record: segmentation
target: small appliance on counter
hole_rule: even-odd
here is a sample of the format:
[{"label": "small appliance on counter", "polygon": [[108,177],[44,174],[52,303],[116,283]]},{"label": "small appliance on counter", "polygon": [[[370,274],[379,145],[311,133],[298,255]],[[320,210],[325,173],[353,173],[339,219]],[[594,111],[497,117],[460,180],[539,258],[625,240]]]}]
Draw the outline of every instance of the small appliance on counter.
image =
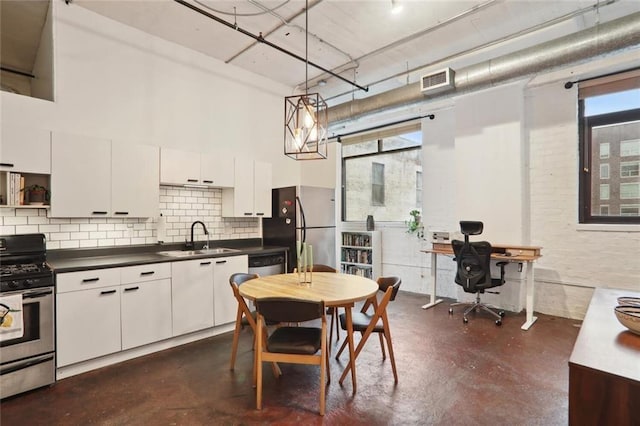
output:
[{"label": "small appliance on counter", "polygon": [[54,278],[53,273],[46,262],[45,234],[22,234],[14,235],[0,236],[0,399],[50,384],[55,382]]}]

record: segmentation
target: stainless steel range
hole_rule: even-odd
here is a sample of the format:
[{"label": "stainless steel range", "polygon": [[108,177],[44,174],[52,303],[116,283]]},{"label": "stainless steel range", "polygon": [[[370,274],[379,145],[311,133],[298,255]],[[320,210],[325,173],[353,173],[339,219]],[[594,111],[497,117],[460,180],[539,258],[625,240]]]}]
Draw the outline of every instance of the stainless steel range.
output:
[{"label": "stainless steel range", "polygon": [[0,399],[56,382],[55,381],[54,306],[54,282],[53,273],[46,262],[46,253],[45,236],[41,234],[23,234],[17,235],[0,236]]}]

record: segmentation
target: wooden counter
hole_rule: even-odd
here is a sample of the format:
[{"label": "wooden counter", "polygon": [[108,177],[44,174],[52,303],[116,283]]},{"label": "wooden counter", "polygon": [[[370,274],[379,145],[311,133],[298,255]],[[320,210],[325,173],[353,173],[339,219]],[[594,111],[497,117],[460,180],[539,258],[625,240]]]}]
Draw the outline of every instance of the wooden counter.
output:
[{"label": "wooden counter", "polygon": [[640,297],[640,293],[627,290],[596,288],[569,361],[569,425],[640,425],[640,335],[633,334],[617,320],[613,309],[617,304],[617,297],[624,296]]}]

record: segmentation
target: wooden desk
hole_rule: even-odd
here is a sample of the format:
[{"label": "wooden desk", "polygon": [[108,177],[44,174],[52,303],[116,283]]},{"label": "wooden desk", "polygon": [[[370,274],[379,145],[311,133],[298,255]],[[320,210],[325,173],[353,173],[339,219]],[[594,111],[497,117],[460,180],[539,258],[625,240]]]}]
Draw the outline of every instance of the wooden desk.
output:
[{"label": "wooden desk", "polygon": [[351,309],[356,301],[364,300],[376,294],[378,287],[377,283],[370,279],[354,275],[338,273],[326,273],[314,272],[312,284],[298,284],[298,274],[283,274],[266,276],[250,280],[242,284],[239,288],[240,294],[244,297],[251,300],[270,297],[284,297],[315,301],[323,301],[327,307],[345,307],[347,329],[347,337],[349,349],[349,361],[351,368],[351,375],[354,395],[357,388],[355,369],[355,361]]},{"label": "wooden desk", "polygon": [[625,296],[640,297],[640,292],[612,289],[596,288],[569,360],[569,425],[640,425],[640,336],[634,334],[617,321],[613,308],[618,305],[616,297]]},{"label": "wooden desk", "polygon": [[[492,244],[493,252],[491,256],[493,260],[515,263],[523,263],[526,268],[525,272],[526,280],[526,322],[520,327],[524,330],[528,330],[538,318],[533,315],[534,297],[534,287],[533,262],[541,257],[541,247],[533,246],[524,246]],[[423,305],[422,308],[427,309],[443,301],[436,298],[437,255],[454,256],[453,248],[450,243],[438,243],[434,242],[431,249],[427,250],[422,250],[426,253],[431,253],[430,301],[430,303]]]}]

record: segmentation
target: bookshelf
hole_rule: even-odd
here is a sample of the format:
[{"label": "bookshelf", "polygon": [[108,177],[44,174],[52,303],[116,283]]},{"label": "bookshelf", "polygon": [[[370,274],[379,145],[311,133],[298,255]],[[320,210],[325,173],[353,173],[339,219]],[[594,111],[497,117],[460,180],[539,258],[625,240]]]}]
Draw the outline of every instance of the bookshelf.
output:
[{"label": "bookshelf", "polygon": [[381,263],[381,238],[380,231],[343,231],[341,234],[340,259],[340,269],[342,273],[358,275],[373,279],[377,279],[382,274]]},{"label": "bookshelf", "polygon": [[49,208],[48,201],[43,204],[30,203],[28,196],[24,191],[21,191],[22,188],[37,184],[43,186],[48,189],[50,186],[50,176],[43,174],[0,171],[0,207],[19,208]]}]

